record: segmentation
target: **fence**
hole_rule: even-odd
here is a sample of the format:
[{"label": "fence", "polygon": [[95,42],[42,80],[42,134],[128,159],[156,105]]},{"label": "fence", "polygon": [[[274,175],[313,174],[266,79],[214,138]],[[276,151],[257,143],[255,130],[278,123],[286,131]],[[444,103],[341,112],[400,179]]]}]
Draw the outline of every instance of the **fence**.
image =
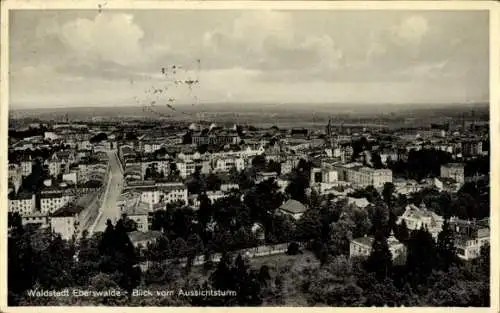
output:
[{"label": "fence", "polygon": [[[286,253],[287,250],[290,243],[281,243],[283,244],[265,245],[250,248],[232,251],[230,253],[235,255],[240,254],[245,257],[250,258],[282,254]],[[204,264],[208,261],[204,255],[199,255],[194,258],[193,262],[193,266],[199,266]],[[210,261],[216,263],[220,261],[222,257],[222,253],[216,253],[211,255],[210,256]],[[150,268],[151,263],[149,260],[144,262],[140,263],[141,270],[145,271]],[[188,258],[184,257],[178,260],[182,266],[186,266]],[[173,263],[176,259],[168,259],[164,261],[164,264],[169,264]],[[298,245],[302,246],[301,244]]]}]

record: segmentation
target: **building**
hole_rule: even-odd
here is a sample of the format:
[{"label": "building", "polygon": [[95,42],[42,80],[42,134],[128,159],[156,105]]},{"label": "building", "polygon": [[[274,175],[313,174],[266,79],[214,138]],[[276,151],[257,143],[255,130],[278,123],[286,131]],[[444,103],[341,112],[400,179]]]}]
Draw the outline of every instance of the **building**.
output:
[{"label": "building", "polygon": [[481,252],[481,247],[482,247],[490,242],[490,232],[489,228],[482,227],[484,228],[478,228],[470,233],[457,236],[455,240],[455,247],[457,250],[457,254],[461,259],[466,260],[470,260],[479,257]]},{"label": "building", "polygon": [[27,156],[26,156],[20,161],[20,165],[22,170],[22,176],[24,177],[28,176],[32,173],[33,163],[32,159],[30,155]]},{"label": "building", "polygon": [[465,182],[465,178],[464,165],[460,163],[448,163],[450,164],[443,165],[441,166],[440,171],[440,177],[445,178],[451,178],[458,182],[458,183],[462,184]]},{"label": "building", "polygon": [[210,131],[205,130],[201,132],[192,135],[192,143],[196,145],[215,145],[238,144],[240,141],[240,137],[236,131],[222,130],[211,129]]},{"label": "building", "polygon": [[139,231],[134,231],[128,233],[129,238],[134,247],[141,247],[145,248],[150,244],[154,243],[157,240],[162,236],[162,232],[160,231],[149,231],[145,232]]},{"label": "building", "polygon": [[126,206],[121,208],[121,212],[126,215],[129,219],[133,220],[137,225],[137,230],[142,232],[146,232],[149,230],[148,217],[150,210],[149,204],[139,201],[133,202],[128,202]]},{"label": "building", "polygon": [[198,165],[197,163],[191,160],[185,160],[187,161],[178,162],[177,161],[176,166],[179,172],[180,177],[185,178],[186,178],[194,173],[195,173],[196,169]]},{"label": "building", "polygon": [[462,150],[462,155],[465,157],[475,156],[482,155],[483,151],[483,144],[481,140],[465,140],[461,142]]},{"label": "building", "polygon": [[33,214],[35,210],[35,195],[28,193],[17,193],[19,194],[12,193],[8,198],[8,211],[13,213],[17,212],[22,216],[27,216]]},{"label": "building", "polygon": [[404,213],[397,219],[397,224],[401,224],[404,220],[406,225],[409,230],[417,230],[423,227],[427,229],[436,240],[438,235],[441,231],[444,220],[442,217],[431,211],[426,208],[424,203],[422,202],[419,208],[412,204],[406,206]]},{"label": "building", "polygon": [[95,195],[89,194],[81,197],[75,201],[66,204],[55,211],[54,213],[50,214],[50,226],[53,232],[59,233],[62,239],[69,240],[80,233],[84,228],[88,221],[89,217],[92,213],[93,208],[89,205],[95,200]]},{"label": "building", "polygon": [[258,172],[256,175],[255,183],[258,184],[269,179],[276,179],[278,178],[278,174],[275,172]]},{"label": "building", "polygon": [[288,215],[292,217],[296,220],[300,219],[305,212],[307,211],[307,207],[300,202],[292,199],[287,201],[279,208],[279,211],[283,214]]},{"label": "building", "polygon": [[395,187],[395,192],[399,194],[403,194],[406,195],[420,191],[423,188],[417,181],[413,180],[400,179],[396,179],[392,181]]},{"label": "building", "polygon": [[56,211],[72,201],[76,198],[76,193],[72,190],[55,187],[53,188],[49,188],[41,191],[39,198],[40,200],[40,209],[40,213],[47,215]]},{"label": "building", "polygon": [[108,171],[108,166],[107,162],[98,160],[93,158],[84,160],[78,163],[76,171],[76,178],[79,183],[83,183],[92,180],[102,180],[106,175],[107,169]]},{"label": "building", "polygon": [[14,187],[14,192],[18,192],[22,184],[22,178],[23,178],[21,165],[15,164],[10,164],[9,162],[8,167],[8,180]]},{"label": "building", "polygon": [[152,181],[142,181],[137,183],[132,183],[126,186],[123,192],[134,192],[140,194],[140,201],[141,201],[149,205],[150,210],[152,210],[154,205],[161,202],[166,204],[181,201],[188,204],[188,191],[186,186],[182,183],[156,183]]},{"label": "building", "polygon": [[220,190],[220,191],[225,192],[226,192],[237,189],[235,190],[238,190],[239,189],[239,185],[236,183],[232,183],[229,182],[225,183],[221,183]]},{"label": "building", "polygon": [[242,171],[245,167],[245,162],[243,158],[218,158],[214,163],[214,171],[217,172],[228,172],[233,168],[234,168],[238,171]]},{"label": "building", "polygon": [[[220,191],[207,191],[205,194],[212,204],[216,201],[218,200],[226,197],[226,195],[224,192]],[[195,196],[193,200],[193,208],[195,209],[199,209],[200,205],[200,203],[199,196]]]},{"label": "building", "polygon": [[50,219],[48,215],[46,215],[39,213],[32,213],[34,214],[23,216],[22,217],[22,224],[25,225],[29,224],[32,225],[36,225],[41,228],[45,228],[50,226]]},{"label": "building", "polygon": [[340,165],[336,165],[335,169],[338,173],[338,179],[346,181],[351,183],[356,186],[363,187],[372,186],[376,188],[380,188],[384,186],[384,184],[388,182],[392,182],[392,171],[389,169],[376,169],[365,167],[357,163],[350,163],[352,164]]},{"label": "building", "polygon": [[[374,243],[374,237],[370,236],[366,236],[351,240],[350,245],[350,257],[365,258],[369,257],[372,251],[373,241]],[[393,262],[399,264],[404,264],[406,261],[407,250],[406,246],[395,238],[393,234],[387,239],[387,241],[390,251],[392,255]]]}]

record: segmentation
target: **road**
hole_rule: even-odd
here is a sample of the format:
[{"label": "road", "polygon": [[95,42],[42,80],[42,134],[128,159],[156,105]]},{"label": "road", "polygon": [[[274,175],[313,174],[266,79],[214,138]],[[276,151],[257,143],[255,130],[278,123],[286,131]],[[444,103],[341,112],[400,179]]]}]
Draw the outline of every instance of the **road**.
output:
[{"label": "road", "polygon": [[102,204],[100,208],[99,214],[93,227],[89,231],[90,235],[96,232],[101,232],[105,230],[107,220],[110,219],[114,223],[119,219],[121,214],[117,205],[117,201],[122,192],[123,184],[123,174],[116,152],[108,151],[110,169],[110,173]]}]

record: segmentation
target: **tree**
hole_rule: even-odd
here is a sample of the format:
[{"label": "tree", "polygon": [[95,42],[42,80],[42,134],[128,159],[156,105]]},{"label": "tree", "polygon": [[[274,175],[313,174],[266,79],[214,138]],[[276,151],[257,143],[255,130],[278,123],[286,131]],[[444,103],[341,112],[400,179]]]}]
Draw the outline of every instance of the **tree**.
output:
[{"label": "tree", "polygon": [[167,236],[163,235],[162,236],[158,238],[155,242],[149,245],[147,251],[147,259],[150,261],[157,262],[161,262],[165,260],[170,257],[172,253],[171,246],[170,242]]},{"label": "tree", "polygon": [[297,222],[297,225],[295,233],[295,238],[300,241],[306,241],[314,239],[318,239],[321,238],[322,232],[322,220],[318,210],[307,210]]},{"label": "tree", "polygon": [[363,290],[356,284],[354,272],[350,262],[343,255],[332,260],[332,262],[320,268],[312,273],[307,279],[308,283],[304,286],[306,295],[311,305],[320,304],[324,304],[330,306],[356,306],[361,304]]},{"label": "tree", "polygon": [[395,227],[394,234],[397,240],[401,242],[402,243],[407,244],[410,237],[409,231],[407,227],[407,225],[404,219],[403,219],[400,224],[396,225]]},{"label": "tree", "polygon": [[290,243],[287,249],[286,255],[296,255],[300,253],[301,253],[299,244],[295,242],[291,242],[293,243]]},{"label": "tree", "polygon": [[172,242],[172,252],[175,258],[176,257],[181,258],[187,256],[187,255],[189,252],[189,248],[186,242],[183,238],[179,237]]},{"label": "tree", "polygon": [[201,225],[202,232],[204,232],[205,231],[208,224],[211,220],[213,216],[213,208],[212,204],[210,200],[207,196],[206,193],[203,193],[199,195],[198,199],[200,202],[200,207],[197,213],[198,213],[198,220]]},{"label": "tree", "polygon": [[236,258],[233,266],[231,270],[234,284],[234,288],[230,290],[235,290],[237,294],[237,302],[239,306],[256,306],[261,304],[262,300],[260,297],[260,292],[261,286],[258,278],[258,274],[251,270],[250,267],[240,254]]},{"label": "tree", "polygon": [[187,252],[188,258],[193,258],[202,253],[204,248],[203,243],[199,235],[197,234],[191,234],[187,239]]},{"label": "tree", "polygon": [[380,169],[384,167],[382,162],[380,154],[377,152],[372,152],[371,157],[371,161],[375,169]]},{"label": "tree", "polygon": [[8,305],[18,305],[26,290],[32,287],[36,280],[36,269],[34,265],[35,252],[32,247],[31,240],[31,235],[24,230],[20,220],[16,220],[12,226],[8,239],[7,253],[8,261],[7,270],[8,268]]},{"label": "tree", "polygon": [[380,232],[388,236],[390,232],[390,227],[389,223],[390,213],[385,203],[378,201],[372,206],[370,214],[370,218],[372,226],[371,234],[375,234]]},{"label": "tree", "polygon": [[78,245],[77,261],[73,268],[73,276],[77,284],[81,286],[85,286],[89,284],[91,278],[99,272],[99,266],[100,256],[98,246],[100,239],[98,235],[91,238],[88,237],[88,233],[84,232],[81,239],[79,240]]},{"label": "tree", "polygon": [[101,132],[102,133],[97,134],[89,139],[89,142],[92,143],[99,143],[99,142],[107,140],[108,138],[106,134]]},{"label": "tree", "polygon": [[387,239],[383,233],[379,232],[375,235],[371,253],[366,262],[366,267],[368,271],[374,273],[376,278],[381,281],[385,279],[390,276],[392,268],[392,254],[387,243]]},{"label": "tree", "polygon": [[418,285],[425,282],[432,271],[434,267],[436,258],[435,242],[430,233],[426,229],[422,228],[412,232],[408,245],[408,250],[406,266],[409,280],[413,287]]},{"label": "tree", "polygon": [[135,286],[139,283],[140,275],[140,269],[136,265],[138,260],[135,248],[132,244],[127,234],[126,228],[122,219],[119,219],[114,227],[109,219],[107,222],[107,226],[99,244],[99,250],[101,255],[100,268],[103,273],[110,274],[119,285],[130,293]]},{"label": "tree", "polygon": [[258,155],[253,158],[251,163],[253,167],[257,168],[259,170],[263,170],[265,167],[267,162],[265,156],[261,155]]},{"label": "tree", "polygon": [[355,224],[350,217],[345,213],[337,222],[333,223],[330,229],[330,250],[333,255],[349,255],[350,243],[353,238],[353,231],[355,227]]},{"label": "tree", "polygon": [[192,136],[191,131],[188,131],[183,137],[183,144],[192,144]]},{"label": "tree", "polygon": [[269,267],[266,265],[262,265],[260,268],[258,276],[258,279],[261,284],[262,285],[267,286],[269,281],[271,280],[271,277]]},{"label": "tree", "polygon": [[395,188],[394,184],[390,182],[386,182],[384,185],[382,193],[382,196],[384,201],[390,209],[391,207],[392,209],[393,201],[393,196],[395,189]]},{"label": "tree", "polygon": [[267,165],[267,171],[270,172],[275,172],[279,175],[281,172],[281,167],[280,163],[277,162],[271,159]]},{"label": "tree", "polygon": [[232,166],[229,171],[229,175],[231,182],[238,182],[240,177],[240,174],[237,169],[236,166]]},{"label": "tree", "polygon": [[454,234],[449,224],[449,220],[445,220],[442,227],[442,231],[438,235],[437,245],[436,249],[438,262],[441,269],[447,270],[454,264],[458,261],[457,258],[455,245],[454,238]]}]

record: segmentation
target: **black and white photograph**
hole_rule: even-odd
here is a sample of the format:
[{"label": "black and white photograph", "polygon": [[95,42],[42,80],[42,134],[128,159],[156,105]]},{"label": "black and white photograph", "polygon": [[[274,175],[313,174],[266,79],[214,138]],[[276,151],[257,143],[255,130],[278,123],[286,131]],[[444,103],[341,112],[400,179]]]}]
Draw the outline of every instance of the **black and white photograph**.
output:
[{"label": "black and white photograph", "polygon": [[414,8],[335,7],[297,1],[288,6],[266,1],[221,7],[175,1],[171,7],[113,7],[111,0],[91,7],[8,8],[8,39],[2,38],[8,72],[8,139],[3,186],[6,254],[6,302],[8,307],[87,306],[134,307],[490,307],[497,291],[491,286],[490,203],[490,46],[492,10],[483,4],[471,9],[435,8],[432,3]]}]

